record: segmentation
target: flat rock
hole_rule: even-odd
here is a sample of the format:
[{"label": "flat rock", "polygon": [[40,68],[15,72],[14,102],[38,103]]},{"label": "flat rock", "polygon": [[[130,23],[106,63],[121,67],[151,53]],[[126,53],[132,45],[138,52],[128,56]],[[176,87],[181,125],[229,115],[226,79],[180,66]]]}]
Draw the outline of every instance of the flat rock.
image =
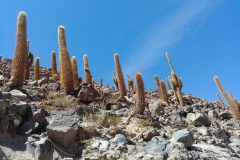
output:
[{"label": "flat rock", "polygon": [[157,154],[164,151],[166,148],[167,144],[171,143],[170,142],[169,140],[163,138],[153,137],[147,144],[143,149],[150,153],[155,154]]}]

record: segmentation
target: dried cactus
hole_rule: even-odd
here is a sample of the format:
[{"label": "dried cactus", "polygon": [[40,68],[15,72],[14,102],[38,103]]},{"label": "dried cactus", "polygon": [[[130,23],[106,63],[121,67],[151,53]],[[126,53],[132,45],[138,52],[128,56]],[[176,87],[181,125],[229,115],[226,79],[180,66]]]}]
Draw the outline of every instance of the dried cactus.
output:
[{"label": "dried cactus", "polygon": [[78,74],[78,70],[76,58],[74,55],[71,60],[72,67],[73,77],[73,83],[74,89],[78,88],[79,87]]},{"label": "dried cactus", "polygon": [[162,100],[168,104],[169,106],[169,102],[167,93],[165,84],[163,80],[161,80],[159,81],[160,87],[160,89]]},{"label": "dried cactus", "polygon": [[133,110],[128,118],[127,122],[129,122],[131,118],[132,117],[136,115],[137,114],[143,114],[145,109],[145,97],[144,84],[142,74],[139,72],[138,71],[135,75],[136,84],[137,88],[137,101],[136,105],[133,109]]},{"label": "dried cactus", "polygon": [[228,104],[235,120],[240,120],[240,114],[238,104],[236,104],[236,102],[235,97],[234,99],[232,95],[230,95],[230,98],[224,89],[218,77],[216,76],[214,76],[214,79],[215,83],[217,86],[223,97],[224,97]]},{"label": "dried cactus", "polygon": [[222,109],[226,109],[226,107],[219,94],[217,92],[216,95],[218,98],[222,106]]},{"label": "dried cactus", "polygon": [[24,12],[20,12],[18,16],[17,23],[17,27],[16,42],[13,60],[12,63],[11,77],[10,82],[6,84],[6,89],[8,90],[17,89],[21,89],[23,85],[24,73],[24,71],[26,66],[28,54],[27,39],[27,31],[26,33],[27,25],[27,20],[26,13]]},{"label": "dried cactus", "polygon": [[53,51],[51,53],[51,63],[52,69],[51,67],[52,73],[52,77],[54,80],[54,76],[56,78],[55,74],[57,74],[57,70],[56,57],[56,53],[57,52]]},{"label": "dried cactus", "polygon": [[127,80],[128,86],[128,91],[131,92],[129,91],[134,91],[133,83],[133,79],[129,77],[129,75],[127,73],[126,75],[128,78],[128,82]]},{"label": "dried cactus", "polygon": [[170,82],[170,77],[169,79],[170,75],[167,79],[166,77],[166,81],[168,88],[168,90],[171,90],[171,86],[169,80]]},{"label": "dried cactus", "polygon": [[126,96],[126,90],[124,78],[122,72],[120,63],[118,54],[116,53],[115,52],[114,57],[115,65],[117,76],[119,91],[121,96]]},{"label": "dried cactus", "polygon": [[116,86],[117,90],[119,90],[118,81],[116,77],[114,72],[112,72],[113,76],[112,79]]},{"label": "dried cactus", "polygon": [[71,94],[74,89],[73,85],[72,70],[71,62],[67,47],[66,43],[65,32],[65,28],[63,26],[59,26],[58,29],[58,41],[60,53],[60,76],[61,84],[64,89],[64,91],[67,95]]},{"label": "dried cactus", "polygon": [[154,75],[154,80],[157,90],[158,95],[161,99],[162,98],[161,95],[161,91],[159,83],[159,79],[158,79],[157,75]]},{"label": "dried cactus", "polygon": [[85,53],[83,57],[84,63],[84,68],[85,78],[85,82],[89,84],[92,84],[92,77],[90,71],[89,65],[88,62],[88,58],[86,54]]},{"label": "dried cactus", "polygon": [[39,80],[40,79],[39,72],[39,65],[40,67],[39,63],[39,59],[40,61],[39,57],[36,57],[35,61],[34,70],[34,80]]}]

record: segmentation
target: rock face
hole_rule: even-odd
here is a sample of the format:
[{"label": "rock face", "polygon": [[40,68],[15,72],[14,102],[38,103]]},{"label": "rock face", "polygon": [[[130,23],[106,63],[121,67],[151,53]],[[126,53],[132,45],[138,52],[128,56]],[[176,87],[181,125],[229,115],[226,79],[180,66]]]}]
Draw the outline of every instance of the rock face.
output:
[{"label": "rock face", "polygon": [[175,142],[179,142],[184,144],[185,147],[190,147],[194,142],[195,141],[193,135],[186,129],[182,129],[184,130],[180,130],[176,132],[174,132],[172,136],[171,141]]},{"label": "rock face", "polygon": [[47,127],[47,136],[55,143],[67,149],[68,148],[69,148],[76,139],[78,135],[77,136],[78,130],[78,125],[77,123],[79,118],[74,110],[69,110],[67,111],[53,111],[51,115],[52,117],[52,118]]}]

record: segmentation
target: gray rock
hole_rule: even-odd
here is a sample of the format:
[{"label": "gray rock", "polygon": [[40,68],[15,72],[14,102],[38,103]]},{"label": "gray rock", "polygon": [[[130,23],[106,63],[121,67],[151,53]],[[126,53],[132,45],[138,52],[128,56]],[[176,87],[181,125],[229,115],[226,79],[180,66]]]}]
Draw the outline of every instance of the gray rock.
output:
[{"label": "gray rock", "polygon": [[37,133],[40,128],[40,127],[39,123],[35,122],[36,123],[32,122],[24,122],[24,123],[17,127],[17,133],[20,135],[27,135]]},{"label": "gray rock", "polygon": [[215,110],[211,110],[209,111],[208,112],[208,116],[211,118],[218,118],[218,114]]},{"label": "gray rock", "polygon": [[171,141],[175,142],[179,142],[184,144],[185,147],[187,147],[191,146],[194,142],[195,141],[193,135],[186,129],[182,129],[184,130],[180,130],[176,132],[174,132],[172,136]]},{"label": "gray rock", "polygon": [[92,102],[96,100],[94,99],[101,96],[100,95],[98,92],[91,84],[83,83],[79,88],[74,91],[74,94],[76,98],[77,96],[80,100],[88,102]]},{"label": "gray rock", "polygon": [[8,108],[10,106],[9,101],[8,103],[5,99],[1,99],[0,102],[0,120],[5,113],[6,115],[6,108]]},{"label": "gray rock", "polygon": [[167,144],[171,143],[170,142],[169,140],[163,138],[153,137],[147,144],[143,149],[150,153],[155,154],[157,154],[164,151],[166,148]]},{"label": "gray rock", "polygon": [[58,91],[60,87],[59,83],[48,83],[47,86],[48,89],[52,91]]},{"label": "gray rock", "polygon": [[153,137],[158,136],[159,136],[159,132],[155,129],[153,128],[148,130],[144,132],[143,133],[143,139],[146,141],[148,141],[152,139]]},{"label": "gray rock", "polygon": [[47,126],[47,121],[45,117],[45,110],[43,109],[32,109],[32,113],[31,117],[28,118],[28,121],[33,122],[38,122],[41,126],[45,127],[43,126]]},{"label": "gray rock", "polygon": [[231,112],[229,110],[225,110],[225,111],[219,113],[219,118],[224,119],[231,119],[233,117]]},{"label": "gray rock", "polygon": [[16,128],[15,130],[13,121],[4,119],[1,119],[0,124],[0,129],[4,136],[8,138],[13,138],[16,134]]},{"label": "gray rock", "polygon": [[186,122],[189,124],[192,124],[197,127],[198,126],[207,126],[211,125],[211,122],[207,116],[201,113],[195,113],[197,114],[192,113],[188,113],[186,118]]},{"label": "gray rock", "polygon": [[118,144],[130,144],[133,142],[131,141],[126,137],[124,136],[126,135],[120,134],[116,134],[113,141],[117,143]]},{"label": "gray rock", "polygon": [[74,110],[70,110],[60,111],[54,110],[51,115],[52,117],[51,121],[48,123],[50,123],[47,127],[47,134],[49,138],[50,139],[57,144],[67,149],[68,148],[70,147],[72,143],[76,140],[78,131],[78,122],[79,118]]},{"label": "gray rock", "polygon": [[24,102],[20,101],[20,102],[13,103],[10,107],[10,110],[17,113],[22,117],[27,120],[28,118],[29,113],[31,109],[30,105]]},{"label": "gray rock", "polygon": [[156,101],[155,101],[151,103],[149,103],[149,109],[153,117],[154,116],[160,116],[164,114],[164,106],[158,105],[160,104]]},{"label": "gray rock", "polygon": [[10,92],[14,98],[16,98],[22,101],[26,100],[27,99],[27,95],[18,90],[14,89],[15,90],[11,90]]},{"label": "gray rock", "polygon": [[36,159],[42,159],[50,152],[51,148],[51,144],[48,140],[47,137],[42,138],[41,140],[33,142],[27,143],[26,148],[27,151]]}]

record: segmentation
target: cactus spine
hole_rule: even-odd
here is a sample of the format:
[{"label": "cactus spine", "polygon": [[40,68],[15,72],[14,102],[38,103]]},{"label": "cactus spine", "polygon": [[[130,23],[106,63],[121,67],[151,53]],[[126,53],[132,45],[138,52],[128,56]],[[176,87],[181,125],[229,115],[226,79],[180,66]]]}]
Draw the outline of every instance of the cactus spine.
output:
[{"label": "cactus spine", "polygon": [[126,90],[124,78],[122,72],[120,63],[118,54],[116,53],[115,52],[114,57],[115,65],[117,76],[119,91],[121,96],[126,96]]},{"label": "cactus spine", "polygon": [[86,54],[85,53],[83,57],[84,63],[84,68],[85,78],[85,82],[89,84],[92,84],[92,77],[90,71],[88,62],[88,58]]},{"label": "cactus spine", "polygon": [[169,105],[169,102],[167,93],[165,84],[163,80],[160,80],[159,82],[160,86],[160,90],[162,99],[164,101]]},{"label": "cactus spine", "polygon": [[74,90],[73,86],[72,69],[71,62],[67,47],[66,43],[65,32],[65,28],[63,26],[59,26],[58,29],[58,40],[60,55],[60,71],[61,87],[65,88],[64,89],[64,92],[69,95]]},{"label": "cactus spine", "polygon": [[78,72],[77,63],[76,58],[74,55],[71,60],[72,66],[73,77],[73,81],[74,89],[78,88],[79,87]]},{"label": "cactus spine", "polygon": [[39,80],[40,79],[39,72],[39,57],[36,57],[35,61],[34,70],[34,80]]},{"label": "cactus spine", "polygon": [[53,51],[51,53],[51,63],[52,69],[51,67],[52,73],[52,77],[55,81],[56,79],[55,73],[56,74],[57,74],[57,70],[56,57],[56,53],[57,52]]},{"label": "cactus spine", "polygon": [[159,83],[159,80],[157,76],[158,75],[154,75],[154,80],[157,90],[157,92],[160,98],[162,98],[161,95],[161,91]]},{"label": "cactus spine", "polygon": [[224,89],[218,77],[216,76],[214,76],[214,79],[215,83],[217,86],[223,97],[224,97],[228,104],[235,120],[240,120],[240,115],[238,105],[237,106],[236,102],[235,98],[232,98],[231,96],[233,95],[230,95],[230,97],[228,95]]},{"label": "cactus spine", "polygon": [[16,42],[13,60],[12,63],[11,78],[10,82],[8,86],[10,90],[15,89],[21,89],[23,84],[24,74],[24,73],[26,66],[28,54],[27,39],[27,31],[26,33],[27,25],[27,20],[26,13],[24,12],[20,12],[18,16],[17,23],[17,27]]}]

